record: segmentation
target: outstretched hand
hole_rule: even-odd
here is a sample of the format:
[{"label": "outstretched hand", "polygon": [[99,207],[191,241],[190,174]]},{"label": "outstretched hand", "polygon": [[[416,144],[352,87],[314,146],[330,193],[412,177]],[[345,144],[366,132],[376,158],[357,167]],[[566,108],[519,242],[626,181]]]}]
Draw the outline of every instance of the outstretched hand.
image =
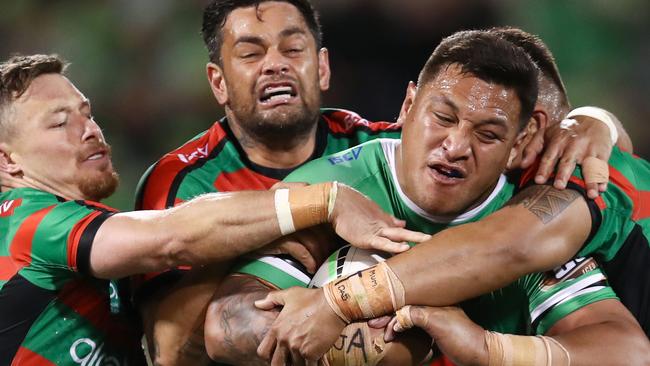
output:
[{"label": "outstretched hand", "polygon": [[[584,116],[577,116],[539,130],[524,150],[520,167],[524,169],[530,167],[541,153],[540,163],[535,178],[536,184],[544,184],[555,171],[554,187],[558,189],[564,189],[576,166],[582,164],[586,158],[590,157],[599,159],[603,162],[607,162],[611,154],[613,146],[610,135],[609,128],[601,122],[590,117]],[[608,180],[603,178],[599,171],[594,171],[589,167],[583,167],[583,174],[585,181],[589,181],[586,187],[589,198],[596,198],[600,192],[604,192],[607,186]]]},{"label": "outstretched hand", "polygon": [[346,185],[339,184],[335,205],[331,215],[332,226],[338,235],[352,245],[359,248],[380,250],[391,253],[399,253],[409,249],[407,242],[418,243],[430,239],[431,235],[405,229],[405,222],[394,217],[385,212],[375,203],[361,193]]}]

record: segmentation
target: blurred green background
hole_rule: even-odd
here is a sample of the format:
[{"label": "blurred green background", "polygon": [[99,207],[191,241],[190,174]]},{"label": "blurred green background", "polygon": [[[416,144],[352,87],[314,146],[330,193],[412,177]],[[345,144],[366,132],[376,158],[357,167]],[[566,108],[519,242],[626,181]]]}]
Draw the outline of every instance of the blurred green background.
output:
[{"label": "blurred green background", "polygon": [[[395,120],[408,80],[415,79],[422,64],[441,38],[457,30],[502,25],[514,25],[541,36],[554,52],[573,104],[602,106],[617,114],[631,135],[638,155],[650,158],[650,129],[644,124],[650,110],[647,100],[650,88],[650,2],[646,0],[490,0],[313,0],[324,26],[324,43],[330,50],[333,74],[332,88],[325,96],[325,105],[352,109],[371,120]],[[93,102],[93,112],[113,147],[115,164],[122,177],[119,190],[107,203],[121,209],[132,209],[135,185],[146,168],[162,155],[208,127],[224,114],[213,98],[205,78],[207,55],[199,33],[205,0],[124,0],[74,1],[4,0],[0,9],[0,57],[4,60],[14,53],[58,53],[72,63],[68,75]]]}]

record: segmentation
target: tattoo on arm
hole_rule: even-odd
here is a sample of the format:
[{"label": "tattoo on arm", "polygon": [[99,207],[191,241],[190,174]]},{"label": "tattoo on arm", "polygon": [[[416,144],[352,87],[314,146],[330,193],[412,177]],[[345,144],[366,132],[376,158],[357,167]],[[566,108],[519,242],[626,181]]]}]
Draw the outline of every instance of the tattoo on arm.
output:
[{"label": "tattoo on arm", "polygon": [[551,186],[543,185],[535,185],[527,188],[513,197],[507,205],[514,205],[521,204],[540,219],[546,225],[568,207],[574,200],[581,196],[579,192],[571,189],[559,190]]},{"label": "tattoo on arm", "polygon": [[236,364],[257,365],[266,365],[267,363],[259,358],[256,353],[256,349],[268,331],[277,313],[260,311],[254,307],[253,302],[264,297],[270,289],[255,279],[247,277],[236,277],[226,281],[217,295],[219,306],[218,322],[222,336],[222,340],[219,345],[220,350],[219,361]]}]

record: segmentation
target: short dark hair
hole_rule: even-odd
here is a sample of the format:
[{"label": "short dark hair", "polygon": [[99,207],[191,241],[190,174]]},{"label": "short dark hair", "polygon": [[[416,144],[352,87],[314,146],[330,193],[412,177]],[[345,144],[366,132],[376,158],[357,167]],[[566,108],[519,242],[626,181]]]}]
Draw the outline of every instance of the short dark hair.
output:
[{"label": "short dark hair", "polygon": [[315,42],[318,50],[322,44],[322,30],[318,15],[314,8],[308,0],[212,0],[206,7],[203,14],[202,35],[205,44],[208,50],[210,61],[215,63],[220,64],[220,53],[223,42],[222,29],[229,14],[235,9],[254,6],[257,10],[261,3],[272,1],[286,2],[296,7],[302,15],[310,30],[315,40]]},{"label": "short dark hair", "polygon": [[521,107],[519,119],[520,128],[524,127],[532,115],[537,98],[538,90],[537,79],[538,71],[528,55],[518,46],[484,30],[459,31],[443,39],[424,65],[418,80],[418,84],[422,85],[434,79],[444,67],[456,64],[461,67],[461,72],[473,75],[487,82],[493,82],[514,89],[520,101]]},{"label": "short dark hair", "polygon": [[57,55],[54,54],[50,55],[36,54],[34,55],[15,55],[5,62],[0,63],[0,137],[5,138],[9,133],[11,129],[7,122],[7,113],[12,102],[20,97],[28,88],[33,80],[41,75],[50,73],[63,74],[68,64]]},{"label": "short dark hair", "polygon": [[548,79],[557,89],[563,98],[563,102],[567,107],[569,104],[566,89],[559,72],[555,59],[553,55],[545,43],[537,36],[524,31],[518,28],[506,26],[492,28],[487,31],[494,33],[520,47],[527,53],[540,70],[542,76]]}]

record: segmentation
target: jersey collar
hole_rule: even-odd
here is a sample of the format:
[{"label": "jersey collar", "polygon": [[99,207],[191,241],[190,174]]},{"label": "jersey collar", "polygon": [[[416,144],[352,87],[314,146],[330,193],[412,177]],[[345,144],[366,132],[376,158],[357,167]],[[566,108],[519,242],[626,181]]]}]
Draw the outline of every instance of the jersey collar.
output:
[{"label": "jersey collar", "polygon": [[395,154],[398,146],[401,144],[401,140],[393,139],[381,139],[381,143],[383,151],[391,173],[392,180],[401,200],[415,213],[419,216],[433,223],[455,224],[459,224],[467,222],[475,218],[494,200],[504,187],[507,180],[504,174],[501,174],[495,187],[487,198],[479,205],[472,209],[455,216],[440,216],[432,215],[421,208],[408,197],[403,191],[399,184],[397,177],[395,159]]}]

